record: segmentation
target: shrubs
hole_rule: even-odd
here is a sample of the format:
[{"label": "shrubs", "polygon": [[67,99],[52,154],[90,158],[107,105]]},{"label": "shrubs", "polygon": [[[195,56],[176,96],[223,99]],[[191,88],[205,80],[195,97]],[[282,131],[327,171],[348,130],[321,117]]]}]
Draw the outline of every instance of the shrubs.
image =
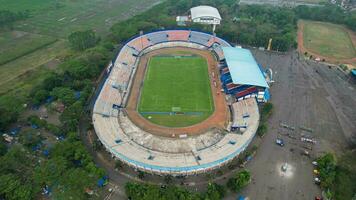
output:
[{"label": "shrubs", "polygon": [[263,123],[259,125],[257,131],[257,135],[261,137],[263,137],[267,131],[268,129],[267,128],[267,124],[265,123]]},{"label": "shrubs", "polygon": [[224,197],[226,192],[225,188],[221,185],[214,183],[209,183],[206,192],[201,194],[195,192],[191,192],[186,189],[172,185],[164,186],[160,186],[148,184],[144,184],[129,182],[125,186],[125,192],[127,197],[132,200],[156,200],[179,199],[202,200],[219,200]]},{"label": "shrubs", "polygon": [[86,30],[88,31],[81,31],[73,32],[73,33],[69,35],[68,39],[70,43],[71,48],[72,48],[75,50],[82,51],[89,48],[93,47],[100,41],[100,37],[96,37],[95,32],[91,30]]},{"label": "shrubs", "polygon": [[235,176],[234,176],[228,180],[227,185],[227,187],[231,190],[235,192],[238,192],[250,182],[251,178],[250,172],[246,170],[243,170],[235,174]]},{"label": "shrubs", "polygon": [[264,104],[261,112],[261,121],[263,122],[267,121],[268,117],[269,118],[273,111],[273,104],[269,102],[268,102]]},{"label": "shrubs", "polygon": [[261,114],[259,127],[258,127],[257,131],[257,135],[261,137],[262,137],[266,134],[268,129],[267,122],[268,119],[273,112],[273,104],[269,102],[268,102],[264,104],[261,110]]},{"label": "shrubs", "polygon": [[321,157],[320,157],[317,159],[319,174],[321,181],[321,187],[325,189],[327,189],[331,188],[332,185],[335,180],[336,172],[336,163],[334,159],[334,156],[330,153],[328,153]]}]

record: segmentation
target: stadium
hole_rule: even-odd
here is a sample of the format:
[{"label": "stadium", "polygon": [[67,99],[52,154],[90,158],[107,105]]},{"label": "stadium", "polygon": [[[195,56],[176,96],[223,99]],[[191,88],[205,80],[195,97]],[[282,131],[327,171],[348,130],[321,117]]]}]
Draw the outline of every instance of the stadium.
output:
[{"label": "stadium", "polygon": [[94,105],[92,119],[96,134],[105,148],[115,158],[138,170],[160,175],[189,175],[201,173],[216,169],[224,165],[239,155],[248,146],[255,135],[259,122],[259,115],[258,104],[268,101],[269,97],[267,75],[257,63],[250,51],[246,49],[233,47],[226,41],[212,34],[190,30],[161,30],[154,32],[138,35],[129,40],[121,49],[112,63],[107,69],[105,82],[101,86]]}]

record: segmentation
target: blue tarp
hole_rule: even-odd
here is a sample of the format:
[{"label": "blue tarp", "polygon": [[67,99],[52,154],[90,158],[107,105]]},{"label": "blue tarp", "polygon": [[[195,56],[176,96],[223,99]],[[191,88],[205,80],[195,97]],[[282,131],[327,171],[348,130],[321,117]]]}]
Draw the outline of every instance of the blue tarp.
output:
[{"label": "blue tarp", "polygon": [[75,95],[75,99],[78,100],[81,96],[81,92],[80,91],[76,91],[74,95]]},{"label": "blue tarp", "polygon": [[49,96],[45,101],[47,102],[45,103],[51,103],[54,99],[54,97],[53,96]]},{"label": "blue tarp", "polygon": [[250,50],[241,48],[229,47],[222,47],[227,64],[234,84],[248,85],[257,86],[268,88],[269,87],[261,70],[259,66],[255,60]]},{"label": "blue tarp", "polygon": [[21,128],[19,127],[15,128],[14,128],[10,130],[10,134],[13,136],[15,136],[20,132]]},{"label": "blue tarp", "polygon": [[31,127],[34,129],[38,129],[39,127],[39,126],[35,124],[31,124]]},{"label": "blue tarp", "polygon": [[238,199],[239,200],[245,200],[247,198],[243,196],[239,196]]},{"label": "blue tarp", "polygon": [[351,72],[351,73],[355,78],[356,76],[356,69],[352,69]]},{"label": "blue tarp", "polygon": [[47,157],[49,156],[49,150],[43,150],[43,155]]},{"label": "blue tarp", "polygon": [[98,187],[102,187],[106,184],[107,176],[105,176],[101,178],[97,181],[97,185]]},{"label": "blue tarp", "polygon": [[269,101],[270,99],[270,93],[268,88],[265,89],[264,97],[265,101]]}]

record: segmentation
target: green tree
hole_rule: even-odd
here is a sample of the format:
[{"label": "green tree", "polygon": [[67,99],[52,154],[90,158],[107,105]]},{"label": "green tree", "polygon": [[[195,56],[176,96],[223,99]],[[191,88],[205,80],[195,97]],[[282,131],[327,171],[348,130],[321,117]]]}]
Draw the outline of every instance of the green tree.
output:
[{"label": "green tree", "polygon": [[65,87],[55,87],[50,93],[51,95],[57,99],[64,103],[63,104],[67,106],[71,105],[76,101],[75,97],[75,93],[71,88]]},{"label": "green tree", "polygon": [[318,166],[320,179],[321,179],[321,186],[326,189],[331,188],[331,187],[335,180],[336,174],[336,163],[334,157],[331,153],[328,153],[317,159]]},{"label": "green tree", "polygon": [[42,144],[41,143],[43,139],[40,134],[37,130],[30,130],[21,133],[19,139],[20,143],[24,145],[26,147],[30,149],[40,144]]},{"label": "green tree", "polygon": [[7,152],[7,147],[3,138],[1,136],[0,141],[0,157],[6,154]]},{"label": "green tree", "polygon": [[86,30],[88,31],[79,31],[71,33],[68,38],[71,47],[75,50],[82,51],[89,48],[93,47],[98,43],[100,39],[97,36],[96,38],[95,32],[91,30]]},{"label": "green tree", "polygon": [[205,194],[204,200],[219,200],[224,198],[226,192],[224,187],[215,183],[209,183],[208,186],[207,190]]},{"label": "green tree", "polygon": [[243,170],[235,174],[235,176],[234,176],[228,180],[227,185],[227,187],[231,190],[235,192],[237,192],[239,191],[249,183],[251,178],[250,172],[246,170]]}]

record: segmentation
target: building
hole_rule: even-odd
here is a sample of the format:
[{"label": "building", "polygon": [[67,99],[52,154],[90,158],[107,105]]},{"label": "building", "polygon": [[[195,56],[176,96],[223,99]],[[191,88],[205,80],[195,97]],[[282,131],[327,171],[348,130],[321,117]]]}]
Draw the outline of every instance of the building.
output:
[{"label": "building", "polygon": [[220,23],[222,19],[217,9],[213,7],[209,6],[198,6],[190,9],[191,17],[191,21],[195,23],[205,24],[209,25],[213,25],[213,32],[215,31],[215,27],[216,25],[220,25]]},{"label": "building", "polygon": [[217,9],[213,7],[209,6],[198,6],[190,9],[191,15],[191,20],[196,23],[207,24],[212,24],[219,25],[221,20],[221,17]]},{"label": "building", "polygon": [[269,100],[269,92],[268,90],[269,86],[266,80],[266,75],[257,63],[252,54],[249,50],[241,48],[229,47],[222,47],[223,52],[225,59],[221,62],[221,66],[220,70],[221,74],[221,80],[225,93],[236,97],[237,100],[240,100],[248,98],[253,97],[257,98],[258,102],[265,102]]}]

